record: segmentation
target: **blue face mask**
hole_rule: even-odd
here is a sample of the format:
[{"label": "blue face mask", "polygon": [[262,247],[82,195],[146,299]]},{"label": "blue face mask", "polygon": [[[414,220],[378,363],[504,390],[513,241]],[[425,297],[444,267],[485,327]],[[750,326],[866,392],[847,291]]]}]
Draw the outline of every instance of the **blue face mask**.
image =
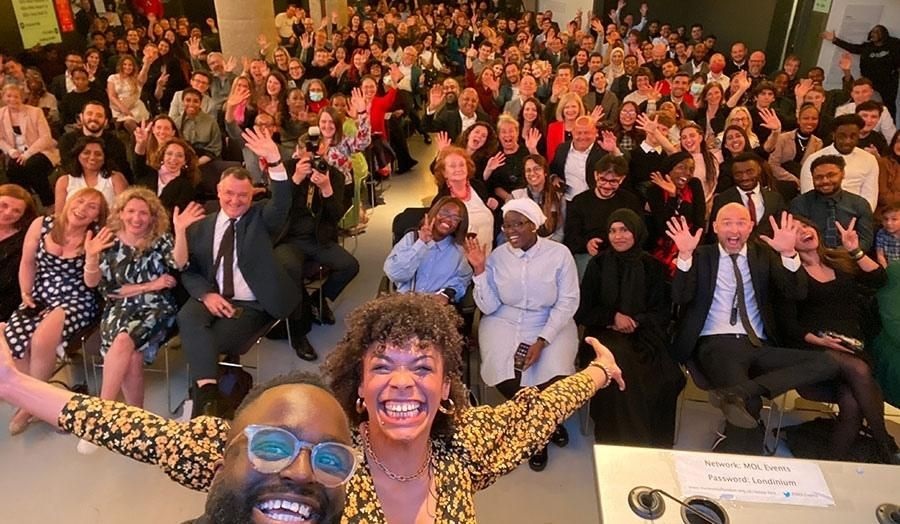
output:
[{"label": "blue face mask", "polygon": [[324,93],[319,91],[314,92],[310,91],[308,94],[308,96],[311,101],[316,102],[321,101],[324,97]]},{"label": "blue face mask", "polygon": [[702,91],[704,87],[704,85],[695,83],[690,85],[690,91],[692,95],[699,95]]}]

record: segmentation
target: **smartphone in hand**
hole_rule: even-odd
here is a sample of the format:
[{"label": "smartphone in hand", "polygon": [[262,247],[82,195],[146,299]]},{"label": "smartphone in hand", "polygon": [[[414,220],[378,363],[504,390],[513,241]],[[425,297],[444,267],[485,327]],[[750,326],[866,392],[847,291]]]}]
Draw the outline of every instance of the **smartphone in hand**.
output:
[{"label": "smartphone in hand", "polygon": [[515,353],[514,358],[514,370],[520,372],[520,373],[524,371],[525,361],[526,357],[531,345],[524,342],[519,344]]}]

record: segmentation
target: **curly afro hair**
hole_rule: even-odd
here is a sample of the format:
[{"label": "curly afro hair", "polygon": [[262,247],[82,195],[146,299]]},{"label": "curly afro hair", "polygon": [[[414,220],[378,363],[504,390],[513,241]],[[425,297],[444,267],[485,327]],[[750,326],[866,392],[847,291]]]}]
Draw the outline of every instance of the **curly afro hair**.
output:
[{"label": "curly afro hair", "polygon": [[347,332],[323,366],[323,370],[336,397],[350,418],[351,425],[358,425],[369,418],[367,413],[357,413],[355,406],[362,377],[362,364],[365,354],[371,349],[381,353],[388,346],[405,346],[412,343],[421,348],[431,348],[442,358],[446,380],[450,382],[450,396],[456,407],[454,413],[446,414],[439,412],[435,418],[431,433],[433,437],[451,435],[454,428],[454,418],[468,406],[468,393],[461,379],[463,338],[459,331],[463,321],[453,307],[442,304],[430,294],[407,293],[386,295],[375,299],[357,308],[347,319]]}]

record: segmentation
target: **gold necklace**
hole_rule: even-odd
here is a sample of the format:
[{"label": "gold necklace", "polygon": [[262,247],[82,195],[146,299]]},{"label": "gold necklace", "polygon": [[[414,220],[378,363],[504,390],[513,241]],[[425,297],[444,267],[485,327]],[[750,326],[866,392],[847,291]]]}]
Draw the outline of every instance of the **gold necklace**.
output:
[{"label": "gold necklace", "polygon": [[365,447],[367,452],[375,463],[387,476],[393,480],[401,482],[409,482],[422,476],[429,468],[431,461],[432,455],[430,438],[428,439],[425,459],[422,465],[413,475],[407,476],[399,475],[393,472],[384,464],[380,461],[371,445],[369,435],[369,428],[367,423],[364,429],[364,439]]}]

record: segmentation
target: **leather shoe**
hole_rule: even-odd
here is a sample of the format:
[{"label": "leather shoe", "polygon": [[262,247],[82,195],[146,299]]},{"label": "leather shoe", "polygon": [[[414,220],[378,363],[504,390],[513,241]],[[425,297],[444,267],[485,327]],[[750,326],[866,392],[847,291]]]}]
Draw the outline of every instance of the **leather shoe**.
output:
[{"label": "leather shoe", "polygon": [[737,427],[747,429],[753,429],[757,427],[759,423],[757,419],[747,409],[746,404],[746,400],[742,397],[736,394],[719,390],[709,391],[709,400],[711,405],[722,411],[727,421],[731,424]]},{"label": "leather shoe", "polygon": [[543,447],[542,449],[531,456],[528,462],[530,468],[534,471],[538,472],[542,471],[546,468],[548,461],[548,452],[547,447]]},{"label": "leather shoe", "polygon": [[319,300],[318,290],[315,294],[311,295],[310,300],[313,322],[319,325],[334,325],[336,321],[334,314],[325,298],[321,299],[321,311],[319,310],[320,298]]},{"label": "leather shoe", "polygon": [[567,431],[565,427],[561,424],[556,427],[556,429],[550,438],[551,442],[560,447],[565,447],[569,442],[569,436]]},{"label": "leather shoe", "polygon": [[198,387],[194,386],[192,394],[193,408],[192,407],[191,419],[201,416],[219,416],[219,405],[220,395],[217,382]]},{"label": "leather shoe", "polygon": [[310,343],[305,335],[301,336],[293,337],[291,341],[294,351],[299,358],[303,360],[312,362],[318,359],[318,355]]}]

